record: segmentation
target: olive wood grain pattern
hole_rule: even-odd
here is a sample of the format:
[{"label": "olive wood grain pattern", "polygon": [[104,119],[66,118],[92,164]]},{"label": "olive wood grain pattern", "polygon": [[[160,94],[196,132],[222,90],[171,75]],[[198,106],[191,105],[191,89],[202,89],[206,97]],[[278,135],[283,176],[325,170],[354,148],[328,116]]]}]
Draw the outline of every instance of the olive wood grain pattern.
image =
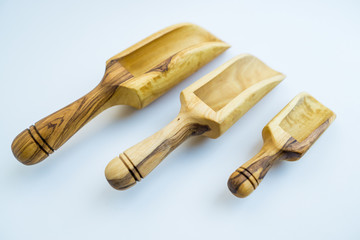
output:
[{"label": "olive wood grain pattern", "polygon": [[107,166],[105,170],[105,175],[110,185],[119,190],[123,190],[132,186],[146,176],[172,151],[184,141],[191,136],[197,136],[202,135],[212,138],[216,138],[220,136],[265,95],[284,79],[284,75],[271,69],[255,57],[247,54],[237,56],[183,90],[180,95],[181,105],[180,113],[171,123],[158,132],[127,150],[112,160]]},{"label": "olive wood grain pattern", "polygon": [[101,82],[91,92],[60,110],[42,119],[18,135],[12,143],[12,150],[15,157],[21,162],[27,165],[35,164],[43,160],[50,154],[59,148],[84,125],[104,110],[115,105],[127,105],[140,109],[148,105],[178,83],[193,73],[227,49],[230,46],[198,26],[186,23],[174,25],[164,29],[152,35],[111,58],[107,61],[105,73]]},{"label": "olive wood grain pattern", "polygon": [[228,186],[231,192],[236,196],[242,198],[247,196],[256,189],[259,184],[276,161],[283,160],[294,161],[300,159],[328,127],[336,116],[333,112],[320,103],[313,97],[306,93],[302,93],[297,96],[276,116],[265,126],[262,133],[264,144],[260,152],[251,159],[236,170],[230,177],[228,181]]}]

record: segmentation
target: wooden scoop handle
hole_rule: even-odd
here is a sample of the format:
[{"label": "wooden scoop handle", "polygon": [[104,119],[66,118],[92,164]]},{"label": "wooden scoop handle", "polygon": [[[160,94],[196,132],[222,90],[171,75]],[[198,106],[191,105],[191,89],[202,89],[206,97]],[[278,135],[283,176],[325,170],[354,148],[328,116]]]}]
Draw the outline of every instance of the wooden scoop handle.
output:
[{"label": "wooden scoop handle", "polygon": [[58,111],[42,119],[27,129],[21,132],[14,140],[12,144],[12,150],[15,157],[24,164],[29,165],[35,164],[43,160],[61,146],[83,126],[102,111],[109,107],[110,107],[109,100],[116,90],[117,86],[104,85],[100,84],[86,95]]},{"label": "wooden scoop handle", "polygon": [[171,152],[189,137],[192,136],[200,135],[209,130],[208,126],[193,123],[179,115],[178,117],[171,122],[164,128],[141,142],[130,148],[111,161],[110,161],[105,170],[105,175],[110,185],[118,190],[124,190],[136,184],[136,181],[139,181],[147,175]]},{"label": "wooden scoop handle", "polygon": [[275,161],[281,159],[281,152],[263,147],[260,152],[256,155],[250,160],[237,169],[230,177],[228,181],[228,187],[231,192],[236,196],[242,198],[246,197],[255,190],[267,173],[272,166]]}]

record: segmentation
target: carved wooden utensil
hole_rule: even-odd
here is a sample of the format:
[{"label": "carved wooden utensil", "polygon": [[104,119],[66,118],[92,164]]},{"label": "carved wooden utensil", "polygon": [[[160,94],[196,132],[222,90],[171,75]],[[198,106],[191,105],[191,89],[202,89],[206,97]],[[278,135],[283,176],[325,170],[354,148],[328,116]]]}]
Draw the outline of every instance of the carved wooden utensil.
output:
[{"label": "carved wooden utensil", "polygon": [[122,190],[130,187],[150,173],[167,155],[190,136],[203,135],[212,138],[217,138],[229,128],[244,114],[265,95],[284,79],[284,75],[270,68],[254,56],[248,55],[241,55],[229,61],[191,85],[181,92],[181,110],[177,117],[167,126],[155,134],[127,150],[119,156],[114,158],[107,166],[105,172],[106,177],[110,184],[116,189]]},{"label": "carved wooden utensil", "polygon": [[245,197],[255,190],[275,161],[281,160],[294,161],[300,159],[305,153],[327,128],[336,117],[334,113],[307,93],[301,93],[294,98],[291,102],[264,127],[262,134],[264,142],[263,146],[259,153],[250,160],[236,170],[230,177],[228,181],[228,187],[233,194],[238,197]]},{"label": "carved wooden utensil", "polygon": [[111,58],[107,62],[104,76],[99,85],[86,95],[62,109],[44,118],[19,134],[12,143],[12,150],[16,158],[21,162],[27,165],[35,164],[41,161],[60,147],[83,126],[102,111],[114,105],[129,105],[138,109],[145,107],[172,87],[190,75],[227,49],[230,46],[198,26],[191,24],[177,24],[164,29],[152,35]]}]

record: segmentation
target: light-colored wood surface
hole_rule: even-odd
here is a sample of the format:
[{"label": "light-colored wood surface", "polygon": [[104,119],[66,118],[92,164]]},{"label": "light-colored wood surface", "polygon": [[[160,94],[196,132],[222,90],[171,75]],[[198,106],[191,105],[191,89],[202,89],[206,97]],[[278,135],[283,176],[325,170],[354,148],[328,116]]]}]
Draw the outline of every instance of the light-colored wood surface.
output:
[{"label": "light-colored wood surface", "polygon": [[319,102],[307,93],[301,93],[295,97],[292,101],[265,126],[262,133],[264,142],[262,149],[250,160],[237,169],[230,177],[228,183],[228,187],[233,194],[238,197],[246,197],[254,191],[269,170],[276,161],[281,160],[294,161],[300,159],[334,120],[336,116],[333,112]]},{"label": "light-colored wood surface", "polygon": [[243,54],[232,59],[194,83],[180,93],[181,107],[180,112],[177,117],[164,128],[158,132],[127,150],[123,153],[113,159],[107,166],[105,170],[106,177],[110,184],[116,189],[123,190],[132,186],[146,176],[173,150],[189,137],[194,136],[201,135],[213,138],[219,137],[264,96],[284,79],[284,75],[270,68],[257,58],[251,55]]},{"label": "light-colored wood surface", "polygon": [[185,23],[171,26],[160,31],[139,42],[108,60],[104,76],[99,85],[86,95],[60,110],[42,119],[29,128],[20,133],[14,140],[12,144],[12,150],[15,157],[21,162],[27,165],[35,164],[43,160],[60,147],[84,125],[104,110],[115,105],[127,105],[140,109],[146,106],[184,79],[227,49],[230,46],[200,27],[192,24]]},{"label": "light-colored wood surface", "polygon": [[[353,150],[358,148],[360,109],[360,73],[358,69],[360,52],[360,1],[347,0],[343,1],[207,1],[87,1],[18,1],[0,1],[0,52],[1,106],[0,155],[1,223],[0,240],[25,239],[47,240],[52,238],[97,240],[118,237],[128,239],[147,239],[166,240],[203,239],[210,240],[238,238],[247,239],[305,240],[316,239],[337,240],[341,239],[356,240],[360,235],[360,192],[358,174],[360,162]],[[149,35],[169,25],[187,20],[199,25],[233,46],[225,52],[142,110],[137,111],[127,106],[116,106],[106,110],[88,123],[57,151],[40,164],[28,167],[15,160],[10,148],[11,143],[16,135],[37,121],[82,96],[98,84],[104,72],[104,63],[108,58]],[[140,183],[126,191],[116,191],[105,181],[104,170],[109,160],[162,128],[177,116],[180,108],[179,96],[181,91],[228,60],[240,53],[252,53],[274,69],[283,72],[287,77],[218,139],[209,139],[201,136],[189,138]],[[232,172],[255,155],[262,147],[261,129],[293,98],[301,91],[306,91],[337,114],[337,118],[300,161],[275,164],[258,188],[248,198],[238,199],[228,190],[226,183]]]}]

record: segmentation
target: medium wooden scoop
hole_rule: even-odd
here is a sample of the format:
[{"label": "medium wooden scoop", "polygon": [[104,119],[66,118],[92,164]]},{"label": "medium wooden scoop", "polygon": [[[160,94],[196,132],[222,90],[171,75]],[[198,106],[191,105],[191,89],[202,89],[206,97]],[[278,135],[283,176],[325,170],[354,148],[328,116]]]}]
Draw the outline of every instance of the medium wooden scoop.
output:
[{"label": "medium wooden scoop", "polygon": [[181,110],[177,117],[167,126],[155,134],[127,150],[119,156],[114,158],[106,167],[105,174],[108,181],[115,189],[123,190],[132,186],[138,181],[147,175],[173,150],[183,142],[190,136],[203,135],[212,138],[217,138],[229,128],[244,114],[265,95],[284,79],[284,75],[270,68],[254,56],[248,55],[241,55],[229,61],[191,85],[181,92]]},{"label": "medium wooden scoop", "polygon": [[21,162],[27,165],[35,164],[43,160],[61,146],[83,126],[102,111],[114,105],[129,105],[135,108],[140,109],[146,106],[184,79],[227,49],[230,46],[198,26],[191,24],[177,24],[164,29],[152,35],[111,58],[107,62],[104,76],[99,85],[86,95],[62,109],[44,118],[19,134],[12,143],[12,150],[16,158]]},{"label": "medium wooden scoop", "polygon": [[236,170],[230,177],[228,181],[228,187],[233,194],[238,197],[246,197],[257,187],[276,160],[281,160],[294,161],[300,159],[305,153],[327,128],[335,118],[335,114],[307,93],[301,93],[294,98],[290,103],[265,126],[262,133],[264,144],[260,152],[247,162]]}]

